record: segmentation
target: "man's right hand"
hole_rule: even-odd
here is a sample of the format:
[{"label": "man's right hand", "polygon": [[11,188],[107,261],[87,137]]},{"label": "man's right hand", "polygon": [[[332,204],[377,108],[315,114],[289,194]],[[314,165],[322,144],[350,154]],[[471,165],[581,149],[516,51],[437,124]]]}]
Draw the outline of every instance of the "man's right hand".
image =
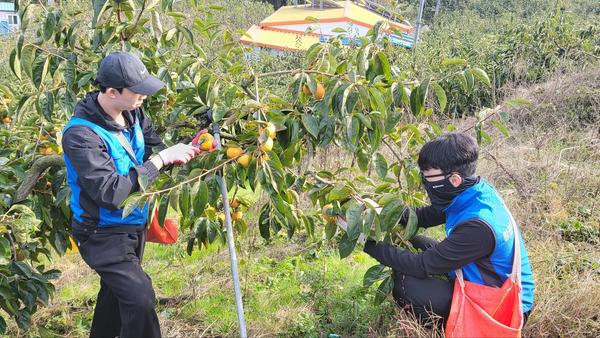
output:
[{"label": "man's right hand", "polygon": [[180,143],[163,150],[158,153],[163,162],[163,165],[187,163],[193,158],[200,153],[200,149],[193,146],[186,144]]}]

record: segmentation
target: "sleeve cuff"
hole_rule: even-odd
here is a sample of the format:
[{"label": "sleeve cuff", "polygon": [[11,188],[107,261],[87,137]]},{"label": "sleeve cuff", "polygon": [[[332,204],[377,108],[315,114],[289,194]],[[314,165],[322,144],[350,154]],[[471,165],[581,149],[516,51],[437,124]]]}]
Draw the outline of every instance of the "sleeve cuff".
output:
[{"label": "sleeve cuff", "polygon": [[373,252],[374,253],[376,245],[376,241],[372,240],[367,240],[365,243],[363,250],[366,253],[372,256]]},{"label": "sleeve cuff", "polygon": [[156,166],[150,161],[146,161],[142,166],[143,167],[147,170],[147,173],[146,173],[150,182],[152,182],[159,174],[160,173]]},{"label": "sleeve cuff", "polygon": [[152,185],[153,182],[159,174],[159,170],[156,167],[151,161],[147,161],[140,165],[139,165],[133,168],[137,174],[138,177],[145,175],[148,179],[148,186],[143,188],[147,188]]}]

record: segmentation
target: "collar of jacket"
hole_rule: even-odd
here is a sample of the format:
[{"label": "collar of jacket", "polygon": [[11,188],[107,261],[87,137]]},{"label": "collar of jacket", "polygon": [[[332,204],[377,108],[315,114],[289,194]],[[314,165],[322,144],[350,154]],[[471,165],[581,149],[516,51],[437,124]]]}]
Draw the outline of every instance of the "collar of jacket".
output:
[{"label": "collar of jacket", "polygon": [[[100,105],[98,99],[99,91],[95,91],[87,94],[76,106],[74,116],[82,118],[94,123],[103,128],[109,131],[122,131],[126,129],[126,127],[119,125],[112,117],[108,115]],[[124,111],[123,115],[128,125],[132,127],[139,118],[140,108],[130,111]]]}]

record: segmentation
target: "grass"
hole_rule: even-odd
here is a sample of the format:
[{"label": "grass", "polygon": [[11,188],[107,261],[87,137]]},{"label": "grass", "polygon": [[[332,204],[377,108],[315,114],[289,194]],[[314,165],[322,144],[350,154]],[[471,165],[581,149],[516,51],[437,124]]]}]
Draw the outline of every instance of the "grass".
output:
[{"label": "grass", "polygon": [[[396,310],[390,302],[378,307],[373,303],[374,289],[362,288],[362,275],[375,261],[362,252],[357,252],[349,259],[341,262],[335,248],[329,247],[307,249],[299,242],[291,242],[278,237],[272,245],[261,245],[250,251],[241,242],[240,249],[240,272],[246,318],[250,336],[318,337],[334,333],[341,336],[366,336],[376,328],[384,328],[390,321]],[[238,330],[228,256],[227,251],[213,246],[210,250],[195,251],[192,256],[186,256],[182,245],[166,246],[148,243],[144,260],[145,269],[152,278],[159,302],[157,309],[165,336],[234,336],[238,334]],[[11,331],[18,336],[42,335],[86,336],[89,329],[93,306],[98,288],[98,278],[79,258],[76,253],[70,253],[56,266],[64,270],[57,284],[58,290],[51,307],[42,309],[35,316],[35,330],[26,334]]]}]

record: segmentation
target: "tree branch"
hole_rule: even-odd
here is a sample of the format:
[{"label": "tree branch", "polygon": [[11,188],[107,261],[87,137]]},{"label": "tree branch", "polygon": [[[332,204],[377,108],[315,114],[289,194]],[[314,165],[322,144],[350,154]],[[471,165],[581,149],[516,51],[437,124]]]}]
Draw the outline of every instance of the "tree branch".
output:
[{"label": "tree branch", "polygon": [[158,194],[162,193],[169,192],[182,186],[185,184],[196,181],[205,176],[211,173],[215,172],[223,167],[228,163],[235,161],[240,157],[246,153],[244,152],[235,157],[231,158],[212,168],[206,171],[199,175],[187,180],[181,182],[171,187],[156,191],[148,192],[142,194],[142,198],[147,196],[151,197]]},{"label": "tree branch", "polygon": [[15,204],[25,200],[30,193],[37,182],[45,170],[53,166],[65,166],[64,161],[62,155],[49,155],[51,156],[46,156],[36,159],[29,170],[25,174],[25,179],[18,188],[16,192],[13,200],[13,204]]},{"label": "tree branch", "polygon": [[[382,140],[385,145],[386,145],[400,164],[402,161],[401,157],[397,154],[393,148],[387,141],[384,137]],[[400,169],[397,176],[397,180],[399,188],[402,188],[402,185],[400,175],[401,171]]]},{"label": "tree branch", "polygon": [[133,26],[130,30],[130,32],[125,38],[126,42],[127,41],[131,38],[134,33],[134,32],[138,25],[144,11],[145,11],[146,1],[147,0],[143,1],[142,6],[139,13]]}]

